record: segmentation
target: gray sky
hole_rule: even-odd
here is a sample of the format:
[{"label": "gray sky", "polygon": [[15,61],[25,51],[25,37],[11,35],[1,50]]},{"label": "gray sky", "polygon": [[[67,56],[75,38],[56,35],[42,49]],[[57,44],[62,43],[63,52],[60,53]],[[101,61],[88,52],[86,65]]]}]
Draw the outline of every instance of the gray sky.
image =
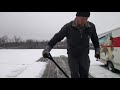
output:
[{"label": "gray sky", "polygon": [[[56,33],[60,30],[63,25],[71,21],[72,20],[74,20],[76,12],[0,12],[0,37],[4,36],[2,35],[6,35],[10,38],[13,38],[14,35],[21,37],[24,40],[28,39],[45,40],[50,40],[53,36]],[[120,12],[91,12],[91,18],[90,16],[89,21],[93,22],[96,26],[96,28],[98,35],[107,31],[111,30],[115,28],[120,27]]]}]

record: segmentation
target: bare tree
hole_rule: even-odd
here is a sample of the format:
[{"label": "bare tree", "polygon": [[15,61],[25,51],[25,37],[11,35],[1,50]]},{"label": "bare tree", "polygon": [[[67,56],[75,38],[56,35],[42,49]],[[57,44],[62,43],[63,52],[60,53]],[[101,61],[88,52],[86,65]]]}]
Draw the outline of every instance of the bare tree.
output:
[{"label": "bare tree", "polygon": [[6,35],[5,35],[1,37],[0,40],[0,45],[1,47],[5,47],[5,42],[6,44],[9,40],[8,36]]},{"label": "bare tree", "polygon": [[21,42],[21,38],[18,36],[19,37],[15,36],[14,36],[13,40],[15,40],[13,41],[17,43]]}]

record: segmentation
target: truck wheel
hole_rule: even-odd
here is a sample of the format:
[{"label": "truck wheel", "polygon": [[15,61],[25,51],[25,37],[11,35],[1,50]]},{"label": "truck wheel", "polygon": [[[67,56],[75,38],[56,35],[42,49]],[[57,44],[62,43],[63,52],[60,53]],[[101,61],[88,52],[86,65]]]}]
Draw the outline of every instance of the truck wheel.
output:
[{"label": "truck wheel", "polygon": [[107,66],[110,71],[115,72],[115,70],[114,66],[112,62],[108,61]]}]

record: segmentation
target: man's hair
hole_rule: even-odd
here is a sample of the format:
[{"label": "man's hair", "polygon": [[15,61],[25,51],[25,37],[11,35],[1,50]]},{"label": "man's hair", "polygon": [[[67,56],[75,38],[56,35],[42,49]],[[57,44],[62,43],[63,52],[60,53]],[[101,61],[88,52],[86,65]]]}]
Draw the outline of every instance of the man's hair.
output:
[{"label": "man's hair", "polygon": [[76,15],[77,16],[90,17],[90,12],[77,12]]}]

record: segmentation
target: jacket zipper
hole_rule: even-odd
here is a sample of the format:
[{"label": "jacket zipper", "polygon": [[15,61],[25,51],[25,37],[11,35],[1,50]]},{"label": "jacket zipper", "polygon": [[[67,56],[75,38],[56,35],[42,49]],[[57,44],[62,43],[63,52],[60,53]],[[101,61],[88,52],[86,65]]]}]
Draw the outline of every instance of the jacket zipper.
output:
[{"label": "jacket zipper", "polygon": [[79,29],[81,35],[81,39],[83,37],[82,35],[82,31],[84,31]]},{"label": "jacket zipper", "polygon": [[82,39],[82,31],[80,29],[81,37]]},{"label": "jacket zipper", "polygon": [[82,35],[82,29],[81,31],[78,27],[79,33],[80,31],[81,38],[81,40],[83,36]]}]

